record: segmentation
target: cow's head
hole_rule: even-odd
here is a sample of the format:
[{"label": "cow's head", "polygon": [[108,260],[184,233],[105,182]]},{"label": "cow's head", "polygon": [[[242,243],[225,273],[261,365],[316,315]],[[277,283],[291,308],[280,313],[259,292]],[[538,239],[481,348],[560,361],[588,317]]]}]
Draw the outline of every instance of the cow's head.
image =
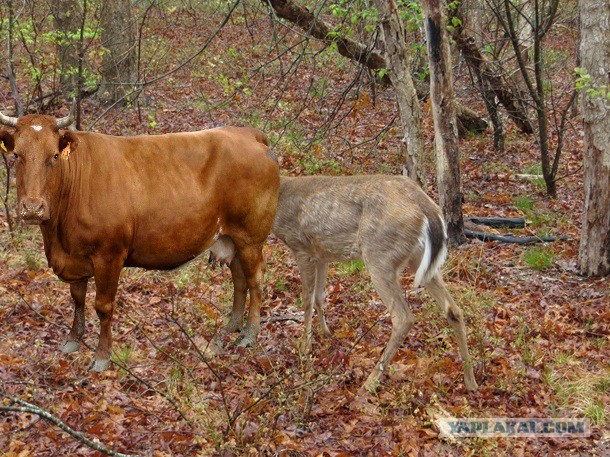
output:
[{"label": "cow's head", "polygon": [[0,112],[0,123],[15,129],[13,133],[6,129],[0,130],[0,140],[4,146],[2,152],[12,157],[15,162],[16,170],[18,205],[18,212],[24,222],[30,224],[39,224],[50,219],[53,200],[59,193],[61,151],[68,147],[72,150],[76,147],[76,135],[70,130],[61,130],[71,125],[74,119],[74,104],[69,115],[59,119],[50,116],[40,115],[28,115],[18,118],[7,116]]}]

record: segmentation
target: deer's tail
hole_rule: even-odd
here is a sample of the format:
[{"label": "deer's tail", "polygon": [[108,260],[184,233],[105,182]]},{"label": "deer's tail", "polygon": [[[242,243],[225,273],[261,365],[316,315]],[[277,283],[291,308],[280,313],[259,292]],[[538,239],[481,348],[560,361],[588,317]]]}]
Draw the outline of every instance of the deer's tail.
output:
[{"label": "deer's tail", "polygon": [[445,224],[440,213],[434,213],[425,215],[421,230],[419,241],[425,251],[416,272],[414,281],[415,285],[425,284],[435,276],[446,259],[447,255],[448,238]]}]

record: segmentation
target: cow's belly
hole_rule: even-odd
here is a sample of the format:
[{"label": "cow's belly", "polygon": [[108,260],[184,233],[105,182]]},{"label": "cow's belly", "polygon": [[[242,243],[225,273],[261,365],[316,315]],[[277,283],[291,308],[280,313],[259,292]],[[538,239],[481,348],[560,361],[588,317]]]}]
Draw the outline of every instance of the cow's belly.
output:
[{"label": "cow's belly", "polygon": [[222,233],[219,220],[217,219],[206,223],[199,221],[185,221],[181,223],[177,221],[170,225],[159,224],[138,230],[134,238],[132,245],[125,262],[125,266],[164,270],[173,269],[191,261],[200,255],[214,243]]},{"label": "cow's belly", "polygon": [[177,255],[174,253],[168,253],[164,256],[160,257],[139,253],[136,253],[129,255],[124,264],[125,267],[136,267],[151,270],[173,270],[193,260],[202,255],[206,248],[202,248],[186,255]]},{"label": "cow's belly", "polygon": [[195,259],[214,243],[211,239],[209,241],[198,238],[189,242],[175,243],[154,243],[137,246],[128,256],[125,262],[125,266],[130,267],[138,267],[148,269],[152,269],[167,270],[176,268]]}]

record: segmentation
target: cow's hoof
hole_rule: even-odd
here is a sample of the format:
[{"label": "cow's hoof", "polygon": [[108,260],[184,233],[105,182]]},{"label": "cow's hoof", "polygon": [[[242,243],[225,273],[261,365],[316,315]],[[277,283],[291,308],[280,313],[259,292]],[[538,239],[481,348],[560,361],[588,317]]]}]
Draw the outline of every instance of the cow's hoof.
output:
[{"label": "cow's hoof", "polygon": [[93,359],[90,364],[88,368],[89,371],[93,371],[101,373],[107,370],[110,364],[110,360],[99,360]]},{"label": "cow's hoof", "polygon": [[245,331],[235,340],[234,345],[240,347],[249,347],[254,345],[257,341],[257,339],[255,335],[249,332]]},{"label": "cow's hoof", "polygon": [[64,353],[70,353],[78,351],[80,347],[80,343],[73,341],[67,341],[62,345],[61,350]]},{"label": "cow's hoof", "polygon": [[231,318],[224,328],[223,331],[227,333],[231,333],[238,332],[242,330],[242,324],[241,320],[239,320]]}]

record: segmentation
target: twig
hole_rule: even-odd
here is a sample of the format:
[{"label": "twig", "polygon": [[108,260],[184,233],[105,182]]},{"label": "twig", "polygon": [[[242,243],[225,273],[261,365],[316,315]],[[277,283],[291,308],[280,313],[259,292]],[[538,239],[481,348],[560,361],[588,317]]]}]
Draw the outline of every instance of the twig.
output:
[{"label": "twig", "polygon": [[[135,373],[127,366],[114,359],[113,358],[113,363],[131,375],[138,381],[164,398],[185,421],[190,428],[194,428],[192,423],[182,411],[175,401],[162,391],[158,389],[148,381],[142,378]],[[64,329],[70,328],[68,327],[57,323],[47,318],[43,315],[30,304],[19,290],[14,288],[10,288],[8,289],[16,293],[24,304],[46,322],[53,326]],[[94,349],[84,341],[80,341],[89,351]]]},{"label": "twig", "polygon": [[15,79],[15,77],[12,65],[12,61],[10,59],[7,63],[7,74],[10,84],[11,90],[14,100],[15,105],[15,109],[17,117],[21,117],[24,113],[23,105],[21,100]]},{"label": "twig", "polygon": [[284,315],[280,316],[272,316],[264,318],[261,319],[261,322],[265,323],[282,322],[286,321],[303,322],[304,320],[303,316],[295,315]]},{"label": "twig", "polygon": [[[54,424],[77,440],[89,447],[104,454],[115,457],[132,457],[133,455],[120,453],[107,448],[101,444],[95,442],[86,437],[84,434],[78,432],[50,413],[36,405],[31,404],[20,399],[8,396],[3,393],[1,394],[10,400],[10,404],[7,406],[0,406],[0,411],[27,413],[34,414]],[[22,406],[12,406],[16,403]]]}]

